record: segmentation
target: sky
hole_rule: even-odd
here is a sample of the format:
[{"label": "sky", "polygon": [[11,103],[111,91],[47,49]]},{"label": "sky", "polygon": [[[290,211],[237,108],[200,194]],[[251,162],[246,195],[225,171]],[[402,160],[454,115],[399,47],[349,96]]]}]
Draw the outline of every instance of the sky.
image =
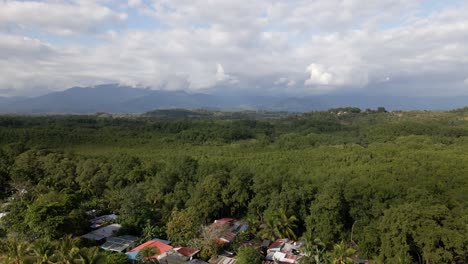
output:
[{"label": "sky", "polygon": [[183,90],[194,92],[294,95],[335,94],[400,95],[411,96],[427,95],[434,96],[468,95],[468,0],[211,0],[68,0],[20,1],[0,0],[0,96],[35,96],[76,86],[91,86],[108,83],[169,90]]}]

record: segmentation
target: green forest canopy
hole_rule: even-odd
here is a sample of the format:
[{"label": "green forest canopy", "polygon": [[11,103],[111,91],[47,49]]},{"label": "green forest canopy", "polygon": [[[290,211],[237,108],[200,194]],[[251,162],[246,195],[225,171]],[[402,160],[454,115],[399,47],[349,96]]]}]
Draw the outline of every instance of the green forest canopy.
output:
[{"label": "green forest canopy", "polygon": [[86,211],[93,209],[117,213],[126,234],[142,235],[148,225],[156,226],[183,245],[198,234],[196,226],[225,216],[249,220],[253,235],[263,235],[272,217],[295,217],[295,223],[289,226],[297,237],[306,236],[320,239],[329,247],[343,240],[353,239],[363,257],[384,259],[389,263],[404,260],[426,260],[432,263],[467,262],[468,241],[468,108],[445,112],[416,111],[412,112],[361,111],[355,108],[341,108],[328,111],[300,114],[248,113],[228,115],[206,111],[202,114],[190,115],[183,111],[168,115],[164,112],[131,117],[93,116],[0,116],[0,198],[9,199],[8,215],[1,220],[7,234],[13,234],[29,241],[43,236],[54,240],[68,234],[81,235],[87,231]]}]

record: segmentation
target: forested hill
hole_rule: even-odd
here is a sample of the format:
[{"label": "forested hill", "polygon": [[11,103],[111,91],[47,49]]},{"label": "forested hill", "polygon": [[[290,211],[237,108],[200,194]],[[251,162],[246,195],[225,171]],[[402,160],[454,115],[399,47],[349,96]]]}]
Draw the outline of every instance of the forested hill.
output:
[{"label": "forested hill", "polygon": [[[66,235],[79,236],[89,231],[85,212],[92,209],[118,214],[122,233],[143,236],[148,235],[170,240],[177,244],[188,245],[200,236],[198,226],[226,216],[248,221],[250,225],[248,232],[251,237],[271,239],[285,237],[310,241],[318,238],[330,249],[342,240],[357,250],[360,257],[390,263],[468,263],[468,108],[444,112],[415,111],[389,112],[382,109],[362,111],[356,108],[340,108],[327,111],[299,114],[225,115],[214,112],[200,112],[195,116],[189,111],[155,112],[140,116],[120,117],[109,115],[57,116],[0,116],[0,198],[10,201],[3,210],[10,212],[0,220],[1,236],[16,237],[29,242],[42,238],[50,240],[62,239]],[[206,248],[203,254],[212,254]]]},{"label": "forested hill", "polygon": [[392,110],[398,109],[411,110],[443,110],[467,106],[468,96],[449,96],[445,97],[417,96],[408,97],[402,96],[383,96],[362,94],[343,94],[305,95],[298,97],[286,95],[241,94],[243,93],[230,94],[220,93],[216,94],[192,93],[181,91],[156,90],[137,88],[115,84],[104,84],[93,87],[76,87],[35,97],[20,97],[0,98],[0,113],[27,113],[31,114],[58,113],[72,114],[76,113],[87,114],[98,112],[123,113],[142,113],[157,109],[170,109],[177,108],[196,109],[201,108],[223,110],[263,110],[297,112],[320,111],[345,105],[363,108],[374,108],[382,106]]}]

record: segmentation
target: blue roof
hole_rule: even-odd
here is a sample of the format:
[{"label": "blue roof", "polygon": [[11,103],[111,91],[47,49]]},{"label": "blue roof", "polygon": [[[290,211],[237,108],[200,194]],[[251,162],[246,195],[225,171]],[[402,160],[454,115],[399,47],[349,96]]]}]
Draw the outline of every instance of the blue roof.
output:
[{"label": "blue roof", "polygon": [[[127,257],[131,260],[137,260],[137,256],[140,251],[141,250],[137,250],[135,251],[126,253]],[[158,241],[167,245],[170,245],[171,243],[171,241],[155,238],[149,241]]]},{"label": "blue roof", "polygon": [[131,260],[137,260],[137,256],[140,251],[138,250],[139,251],[130,252],[126,253],[127,257]]}]

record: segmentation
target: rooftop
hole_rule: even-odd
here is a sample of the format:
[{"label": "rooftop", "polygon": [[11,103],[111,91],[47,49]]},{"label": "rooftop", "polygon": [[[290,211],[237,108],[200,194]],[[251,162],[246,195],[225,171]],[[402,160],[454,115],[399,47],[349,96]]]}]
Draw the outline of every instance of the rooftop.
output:
[{"label": "rooftop", "polygon": [[137,237],[128,235],[124,235],[124,236],[115,237],[111,237],[107,239],[105,243],[101,246],[102,249],[110,251],[119,252],[123,252],[125,251],[134,245],[138,239]]},{"label": "rooftop", "polygon": [[112,236],[121,228],[121,225],[117,224],[112,224],[107,226],[106,226],[93,231],[82,236],[83,238],[91,240],[99,241]]},{"label": "rooftop", "polygon": [[153,247],[158,249],[159,253],[154,255],[150,258],[155,259],[156,259],[161,255],[167,252],[173,248],[173,247],[169,245],[162,242],[158,239],[154,239],[149,241],[148,241],[134,248],[127,253],[128,258],[132,260],[136,260],[136,258],[139,252],[144,248],[149,247]]}]

